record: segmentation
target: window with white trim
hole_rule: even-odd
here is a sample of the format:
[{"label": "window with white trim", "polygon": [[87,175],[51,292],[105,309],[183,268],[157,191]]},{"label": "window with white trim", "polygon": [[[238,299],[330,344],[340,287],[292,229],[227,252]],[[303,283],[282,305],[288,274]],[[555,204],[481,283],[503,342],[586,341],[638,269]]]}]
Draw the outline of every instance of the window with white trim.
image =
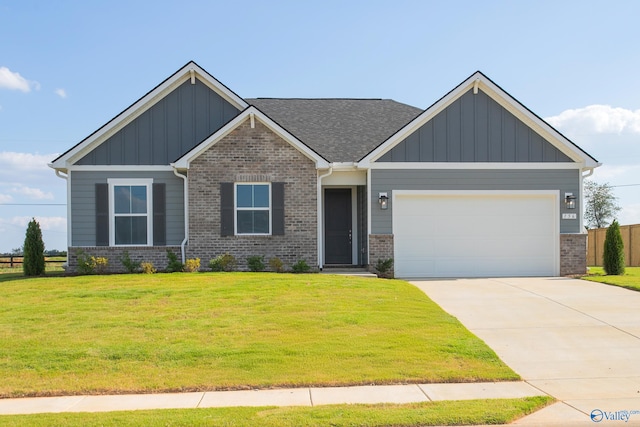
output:
[{"label": "window with white trim", "polygon": [[152,225],[152,179],[109,179],[110,239],[110,245],[115,246],[145,246],[152,245],[153,230]]},{"label": "window with white trim", "polygon": [[271,235],[271,185],[268,183],[235,183],[235,234],[263,235]]}]

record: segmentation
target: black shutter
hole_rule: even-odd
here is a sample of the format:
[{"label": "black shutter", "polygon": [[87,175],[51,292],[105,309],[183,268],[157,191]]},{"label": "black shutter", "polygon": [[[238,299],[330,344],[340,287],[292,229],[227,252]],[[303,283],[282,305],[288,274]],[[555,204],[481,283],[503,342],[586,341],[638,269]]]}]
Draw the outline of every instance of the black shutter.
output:
[{"label": "black shutter", "polygon": [[272,235],[285,235],[284,203],[284,182],[275,182],[271,184],[272,198]]},{"label": "black shutter", "polygon": [[233,183],[220,183],[220,202],[221,210],[220,214],[221,220],[221,236],[234,236],[234,187]]},{"label": "black shutter", "polygon": [[95,183],[95,200],[96,222],[96,229],[95,233],[96,237],[96,246],[109,246],[109,193],[108,195],[109,187],[107,183]]},{"label": "black shutter", "polygon": [[166,183],[153,183],[153,246],[166,246]]}]

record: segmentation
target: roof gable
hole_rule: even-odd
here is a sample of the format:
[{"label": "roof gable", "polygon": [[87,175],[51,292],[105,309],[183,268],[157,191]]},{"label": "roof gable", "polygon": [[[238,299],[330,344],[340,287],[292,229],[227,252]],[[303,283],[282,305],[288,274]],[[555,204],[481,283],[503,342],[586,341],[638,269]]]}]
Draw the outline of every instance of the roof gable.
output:
[{"label": "roof gable", "polygon": [[[53,161],[50,166],[56,169],[65,170],[73,164],[162,164],[167,165],[169,160],[182,154],[212,132],[211,128],[218,128],[241,110],[247,107],[246,102],[200,67],[194,62],[190,62],[92,134]],[[164,113],[173,106],[184,106],[183,100],[175,100],[171,98],[183,96],[187,97],[192,96],[194,101],[207,106],[204,111],[174,112],[173,120],[191,120],[191,131],[187,131],[178,138],[178,147],[168,147],[157,154],[147,155],[142,160],[138,154],[123,153],[124,149],[139,152],[148,148],[151,136],[139,139],[139,126],[146,127],[142,134],[153,133],[153,117]],[[203,119],[198,115],[212,110],[218,117]],[[218,104],[217,107],[210,108],[212,104]],[[166,121],[166,116],[158,120]],[[132,140],[136,146],[131,148]],[[161,128],[158,124],[156,132]],[[106,142],[105,147],[100,146]]]},{"label": "roof gable", "polygon": [[[397,161],[403,156],[415,161],[416,152],[421,162],[573,162],[588,167],[596,167],[600,164],[593,158],[512,97],[479,71],[471,76],[368,154],[361,160],[360,165],[365,167],[374,162]],[[500,132],[499,138],[491,134],[493,126],[493,132]],[[436,142],[434,134],[439,137]],[[425,152],[420,153],[421,146]],[[463,141],[467,148],[463,149]],[[480,136],[472,133],[479,132]]]},{"label": "roof gable", "polygon": [[235,129],[248,120],[253,121],[258,120],[275,133],[314,162],[317,168],[325,168],[329,167],[329,162],[319,154],[286,130],[257,108],[254,106],[250,106],[221,128],[198,145],[170,165],[180,170],[190,169],[190,163],[220,141]]}]

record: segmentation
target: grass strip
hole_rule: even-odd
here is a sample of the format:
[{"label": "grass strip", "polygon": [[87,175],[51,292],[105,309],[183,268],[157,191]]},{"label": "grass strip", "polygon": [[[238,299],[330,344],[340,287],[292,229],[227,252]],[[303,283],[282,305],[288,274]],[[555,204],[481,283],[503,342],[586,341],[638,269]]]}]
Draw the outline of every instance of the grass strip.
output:
[{"label": "grass strip", "polygon": [[640,291],[640,267],[626,267],[624,275],[606,275],[602,267],[589,267],[589,275],[583,276],[582,279],[590,281],[608,284],[617,286],[637,291]]},{"label": "grass strip", "polygon": [[97,413],[70,413],[9,416],[0,416],[0,423],[4,426],[64,426],[68,427],[94,425],[107,426],[232,426],[236,427],[251,426],[273,427],[302,426],[312,427],[317,426],[398,426],[396,427],[506,424],[532,413],[553,402],[553,398],[540,396],[527,398],[429,402],[409,404],[351,405],[332,405],[313,407],[243,407],[136,411]]}]

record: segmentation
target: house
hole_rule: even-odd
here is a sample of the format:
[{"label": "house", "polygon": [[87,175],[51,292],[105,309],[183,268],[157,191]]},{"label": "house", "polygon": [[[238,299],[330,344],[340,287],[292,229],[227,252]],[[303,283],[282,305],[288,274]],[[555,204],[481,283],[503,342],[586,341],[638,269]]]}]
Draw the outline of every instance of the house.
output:
[{"label": "house", "polygon": [[586,237],[582,223],[582,181],[601,164],[478,71],[425,110],[386,99],[243,99],[195,63],[191,61],[114,118],[49,164],[67,182],[69,262],[72,269],[77,265],[77,251],[109,258],[112,270],[123,270],[118,260],[126,250],[132,259],[152,261],[158,268],[167,265],[167,248],[186,258],[201,258],[204,263],[228,251],[245,269],[247,256],[278,257],[289,266],[303,258],[310,266],[351,265],[372,266],[379,260],[393,258],[396,277],[551,276],[585,273],[586,265]]}]

